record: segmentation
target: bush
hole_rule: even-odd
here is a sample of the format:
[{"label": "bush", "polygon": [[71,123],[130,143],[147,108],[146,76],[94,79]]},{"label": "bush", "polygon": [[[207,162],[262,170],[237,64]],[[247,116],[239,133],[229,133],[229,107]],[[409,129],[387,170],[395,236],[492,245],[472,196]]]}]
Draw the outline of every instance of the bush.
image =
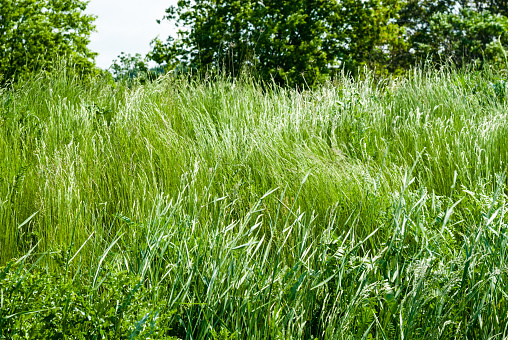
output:
[{"label": "bush", "polygon": [[96,287],[79,283],[66,276],[38,267],[28,269],[21,263],[12,261],[0,270],[0,288],[2,299],[0,314],[0,339],[20,338],[33,339],[120,339],[127,338],[132,339],[138,337],[142,339],[159,336],[163,330],[157,325],[161,315],[148,302],[146,289],[139,278],[122,271],[108,273]]}]

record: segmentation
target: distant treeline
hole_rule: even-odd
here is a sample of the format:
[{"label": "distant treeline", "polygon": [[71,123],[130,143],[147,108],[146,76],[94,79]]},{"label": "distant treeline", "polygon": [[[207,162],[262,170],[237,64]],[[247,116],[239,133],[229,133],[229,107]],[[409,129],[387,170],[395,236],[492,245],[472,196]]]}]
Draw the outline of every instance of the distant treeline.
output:
[{"label": "distant treeline", "polygon": [[[416,64],[425,61],[453,63],[459,67],[474,62],[481,66],[486,63],[499,67],[507,67],[506,47],[508,43],[508,0],[265,0],[261,1],[205,0],[180,0],[177,5],[168,8],[162,19],[174,22],[180,31],[164,40],[157,38],[152,41],[152,51],[145,56],[121,54],[110,70],[117,79],[139,77],[149,79],[171,70],[195,74],[222,72],[234,76],[246,71],[268,81],[288,85],[311,85],[330,78],[339,69],[354,73],[363,66],[374,70],[379,74],[402,74]],[[96,72],[93,62],[95,55],[88,47],[90,33],[94,30],[94,16],[85,14],[86,0],[3,0],[0,5],[0,77],[5,81],[44,67],[51,67],[51,61],[62,55],[70,58],[80,71],[85,73]],[[159,66],[154,69],[148,67],[148,61],[155,61]]]}]

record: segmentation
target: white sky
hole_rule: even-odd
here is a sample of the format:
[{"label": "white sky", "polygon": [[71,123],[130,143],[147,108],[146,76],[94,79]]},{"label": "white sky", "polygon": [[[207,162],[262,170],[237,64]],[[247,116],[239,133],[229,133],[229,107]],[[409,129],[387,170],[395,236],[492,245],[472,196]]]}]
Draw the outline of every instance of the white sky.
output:
[{"label": "white sky", "polygon": [[100,53],[96,58],[97,67],[108,68],[121,52],[130,53],[133,55],[137,53],[144,55],[150,50],[150,43],[158,34],[163,41],[170,35],[174,35],[175,29],[167,20],[161,21],[161,24],[157,24],[156,20],[161,19],[165,14],[165,10],[172,5],[176,5],[177,0],[90,0],[86,12],[97,16],[95,22],[96,28],[96,32],[91,35],[91,42],[89,47],[92,51]]}]

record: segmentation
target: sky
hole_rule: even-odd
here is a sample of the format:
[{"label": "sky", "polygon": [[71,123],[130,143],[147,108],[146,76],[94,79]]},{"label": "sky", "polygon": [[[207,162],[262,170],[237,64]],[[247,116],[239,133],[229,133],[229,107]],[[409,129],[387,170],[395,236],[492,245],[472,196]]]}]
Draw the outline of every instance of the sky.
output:
[{"label": "sky", "polygon": [[96,30],[91,36],[91,41],[89,48],[93,51],[100,54],[96,57],[96,65],[106,70],[121,52],[129,53],[133,55],[137,53],[144,55],[150,50],[150,41],[159,35],[162,40],[175,33],[175,27],[166,20],[162,21],[160,25],[155,21],[163,17],[167,8],[172,5],[176,5],[177,0],[91,0],[88,5],[86,13],[97,15],[95,22]]}]

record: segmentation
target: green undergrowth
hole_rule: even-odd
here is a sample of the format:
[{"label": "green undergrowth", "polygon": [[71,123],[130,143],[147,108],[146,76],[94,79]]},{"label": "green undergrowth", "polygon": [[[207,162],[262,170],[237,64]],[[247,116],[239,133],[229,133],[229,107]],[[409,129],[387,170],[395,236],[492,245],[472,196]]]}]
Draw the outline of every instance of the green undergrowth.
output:
[{"label": "green undergrowth", "polygon": [[63,72],[35,77],[0,91],[0,252],[0,338],[155,339],[499,339],[508,337],[507,194],[508,129],[506,76],[503,72],[417,69],[402,79],[374,79],[366,73],[360,81],[343,76],[314,90],[298,91],[261,85],[249,79],[195,81],[167,75],[150,84],[128,87],[113,85],[100,78],[83,81]]}]

